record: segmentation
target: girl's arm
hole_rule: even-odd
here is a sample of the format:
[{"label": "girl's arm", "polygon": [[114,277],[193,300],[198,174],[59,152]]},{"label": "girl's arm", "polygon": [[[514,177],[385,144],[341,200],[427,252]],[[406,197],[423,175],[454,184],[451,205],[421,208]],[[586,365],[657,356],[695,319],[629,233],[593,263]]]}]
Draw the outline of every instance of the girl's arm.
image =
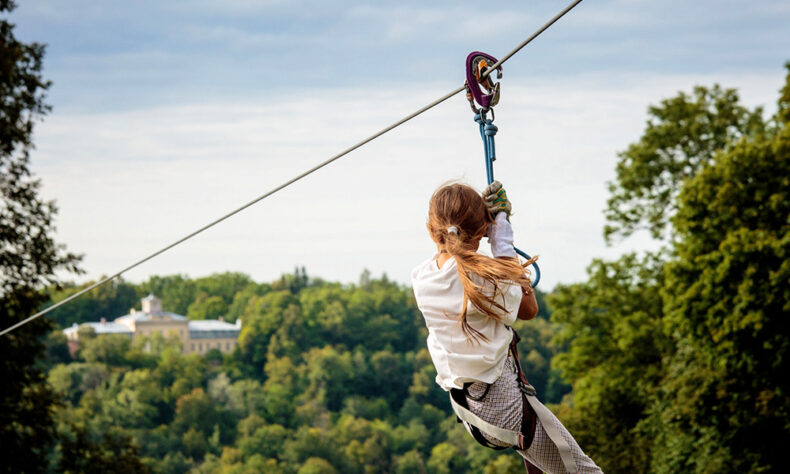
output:
[{"label": "girl's arm", "polygon": [[[499,181],[493,181],[481,194],[491,215],[495,216],[495,222],[490,225],[487,233],[493,256],[497,258],[507,258],[519,261],[513,245],[513,230],[508,218],[512,210],[512,206],[502,185]],[[518,309],[517,318],[523,320],[529,320],[537,316],[538,306],[534,292],[530,287],[528,293],[524,292]]]},{"label": "girl's arm", "polygon": [[[527,292],[522,289],[522,297],[517,314],[517,318],[523,320],[528,320],[532,319],[537,315],[539,307],[535,295],[534,289],[530,288]],[[518,261],[518,258],[508,257],[499,257],[497,258],[509,259]]]},{"label": "girl's arm", "polygon": [[524,293],[521,300],[517,315],[517,318],[523,320],[528,320],[532,319],[537,315],[538,311],[538,305],[536,299],[534,290],[530,290],[529,293]]}]

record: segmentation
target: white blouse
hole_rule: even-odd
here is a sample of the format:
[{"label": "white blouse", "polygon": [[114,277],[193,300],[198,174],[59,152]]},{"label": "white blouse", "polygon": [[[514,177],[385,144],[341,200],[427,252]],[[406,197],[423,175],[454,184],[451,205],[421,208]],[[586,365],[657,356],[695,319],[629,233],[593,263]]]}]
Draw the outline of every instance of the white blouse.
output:
[{"label": "white blouse", "polygon": [[[523,294],[520,285],[505,281],[499,282],[503,299],[500,303],[506,308],[501,322],[490,318],[469,303],[467,309],[467,323],[487,337],[488,341],[480,339],[476,342],[468,340],[461,328],[459,316],[463,302],[463,289],[458,273],[455,259],[450,257],[440,269],[434,256],[412,270],[411,279],[417,304],[424,317],[429,332],[427,346],[437,371],[436,382],[446,391],[455,388],[463,388],[463,383],[479,381],[493,383],[501,374],[512,337],[509,327],[515,322]],[[474,281],[493,293],[493,285],[473,276]]]}]

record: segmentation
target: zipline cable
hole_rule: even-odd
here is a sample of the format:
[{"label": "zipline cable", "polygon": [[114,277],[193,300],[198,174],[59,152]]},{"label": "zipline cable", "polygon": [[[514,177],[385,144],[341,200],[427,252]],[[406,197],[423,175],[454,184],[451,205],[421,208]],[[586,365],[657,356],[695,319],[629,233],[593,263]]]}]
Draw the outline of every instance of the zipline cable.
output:
[{"label": "zipline cable", "polygon": [[488,68],[481,76],[484,78],[488,77],[491,73],[517,53],[528,44],[552,25],[563,16],[579,4],[583,0],[575,0],[535,32],[516,47],[504,56],[497,62]]},{"label": "zipline cable", "polygon": [[[25,319],[1,331],[0,337],[38,318],[92,290],[117,278],[126,272],[150,260],[255,204],[322,168],[423,113],[465,90],[465,86],[461,86],[436,100],[337,154],[254,199],[155,252],[111,275]],[[507,54],[484,74],[486,76],[497,67],[502,64],[519,51],[582,1],[576,0],[546,23],[528,38]]]}]

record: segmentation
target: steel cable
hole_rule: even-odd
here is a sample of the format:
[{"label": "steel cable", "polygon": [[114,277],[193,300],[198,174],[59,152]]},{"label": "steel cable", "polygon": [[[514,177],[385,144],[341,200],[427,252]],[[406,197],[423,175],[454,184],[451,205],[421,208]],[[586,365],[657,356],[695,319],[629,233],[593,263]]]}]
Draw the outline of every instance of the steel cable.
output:
[{"label": "steel cable", "polygon": [[[228,213],[220,217],[166,246],[111,275],[11,326],[1,331],[0,337],[38,318],[92,290],[119,277],[124,273],[148,261],[210,228],[309,175],[403,124],[465,90],[465,86],[461,86],[388,126],[317,165],[307,170]],[[509,59],[582,1],[583,0],[575,0],[514,49],[508,53],[484,73],[484,77]]]}]

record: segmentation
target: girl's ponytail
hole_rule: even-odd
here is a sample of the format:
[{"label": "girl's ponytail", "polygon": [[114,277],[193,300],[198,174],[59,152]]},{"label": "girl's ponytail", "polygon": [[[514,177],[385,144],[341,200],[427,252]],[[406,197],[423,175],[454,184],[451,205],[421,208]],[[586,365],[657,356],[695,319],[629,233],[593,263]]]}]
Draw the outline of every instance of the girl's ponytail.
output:
[{"label": "girl's ponytail", "polygon": [[[464,294],[463,304],[459,319],[463,332],[473,342],[488,338],[467,323],[467,307],[469,303],[488,317],[501,320],[503,313],[514,310],[503,306],[502,290],[499,285],[500,281],[505,280],[521,286],[524,292],[531,291],[531,282],[525,268],[531,261],[521,265],[517,259],[503,258],[493,258],[477,253],[479,242],[486,234],[489,226],[493,221],[480,195],[469,186],[458,184],[450,184],[439,188],[431,198],[428,227],[433,239],[443,251],[454,257]],[[473,275],[477,277],[480,284],[475,282]]]}]

